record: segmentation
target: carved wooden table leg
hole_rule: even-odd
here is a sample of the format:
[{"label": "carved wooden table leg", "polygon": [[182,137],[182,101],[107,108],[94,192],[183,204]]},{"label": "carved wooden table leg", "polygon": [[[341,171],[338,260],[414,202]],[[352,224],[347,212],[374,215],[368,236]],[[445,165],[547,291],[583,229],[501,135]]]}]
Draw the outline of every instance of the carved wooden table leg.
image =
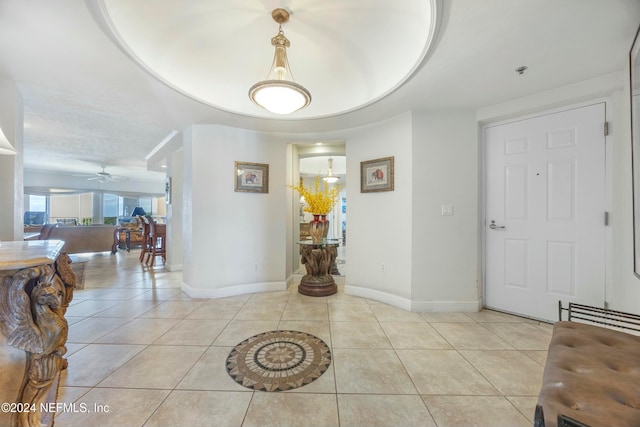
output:
[{"label": "carved wooden table leg", "polygon": [[327,296],[337,293],[337,286],[333,278],[330,273],[330,269],[334,264],[337,254],[337,244],[330,244],[328,245],[301,245],[301,252],[302,264],[304,264],[307,272],[302,278],[298,288],[299,293],[310,296]]},{"label": "carved wooden table leg", "polygon": [[75,283],[75,275],[70,266],[71,259],[65,254],[61,254],[54,264],[47,264],[11,271],[2,271],[2,282],[0,286],[0,330],[6,338],[9,346],[26,351],[26,364],[21,389],[15,400],[21,410],[12,413],[12,425],[20,427],[53,426],[55,412],[49,412],[50,403],[55,411],[60,373],[67,365],[65,357],[68,325],[64,315],[73,295]]}]

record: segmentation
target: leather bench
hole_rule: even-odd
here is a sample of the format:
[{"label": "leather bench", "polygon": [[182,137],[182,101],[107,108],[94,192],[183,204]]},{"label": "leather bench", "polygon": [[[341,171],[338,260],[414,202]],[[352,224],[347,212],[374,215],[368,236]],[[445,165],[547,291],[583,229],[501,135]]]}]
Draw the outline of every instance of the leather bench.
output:
[{"label": "leather bench", "polygon": [[543,376],[543,382],[539,397],[534,422],[535,427],[587,426],[592,427],[602,426],[633,427],[640,427],[640,336],[607,327],[569,321],[559,321],[554,327]]}]

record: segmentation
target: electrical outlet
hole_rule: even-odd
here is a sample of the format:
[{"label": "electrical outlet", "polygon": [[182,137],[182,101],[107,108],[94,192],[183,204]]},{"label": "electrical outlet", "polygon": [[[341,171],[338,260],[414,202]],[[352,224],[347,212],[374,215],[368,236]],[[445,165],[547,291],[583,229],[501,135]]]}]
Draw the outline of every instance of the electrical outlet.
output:
[{"label": "electrical outlet", "polygon": [[449,204],[443,204],[441,207],[442,216],[453,216],[453,205]]},{"label": "electrical outlet", "polygon": [[258,271],[258,265],[256,262],[254,265],[254,271]]},{"label": "electrical outlet", "polygon": [[381,263],[381,268],[380,266],[381,272],[385,272],[385,264],[383,263]]}]

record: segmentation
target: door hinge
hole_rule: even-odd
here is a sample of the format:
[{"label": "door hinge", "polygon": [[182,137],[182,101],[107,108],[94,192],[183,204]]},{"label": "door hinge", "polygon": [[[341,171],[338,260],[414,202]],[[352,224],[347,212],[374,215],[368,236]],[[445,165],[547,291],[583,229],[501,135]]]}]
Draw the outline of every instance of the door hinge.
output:
[{"label": "door hinge", "polygon": [[604,122],[603,130],[604,134],[604,136],[608,136],[609,134],[609,124],[608,122]]},{"label": "door hinge", "polygon": [[609,226],[610,219],[610,215],[609,212],[605,211],[604,214],[604,224],[605,226]]}]

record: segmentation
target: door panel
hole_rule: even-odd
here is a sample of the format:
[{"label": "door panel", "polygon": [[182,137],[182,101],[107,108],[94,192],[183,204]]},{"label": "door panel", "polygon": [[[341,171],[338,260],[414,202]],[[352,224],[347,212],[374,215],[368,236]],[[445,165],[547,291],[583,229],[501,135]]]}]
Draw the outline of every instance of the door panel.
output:
[{"label": "door panel", "polygon": [[605,207],[605,139],[602,128],[605,118],[605,107],[602,103],[485,128],[486,176],[486,229],[485,306],[546,320],[557,321],[557,300],[577,302],[602,306],[605,296],[605,229],[603,218]]}]

